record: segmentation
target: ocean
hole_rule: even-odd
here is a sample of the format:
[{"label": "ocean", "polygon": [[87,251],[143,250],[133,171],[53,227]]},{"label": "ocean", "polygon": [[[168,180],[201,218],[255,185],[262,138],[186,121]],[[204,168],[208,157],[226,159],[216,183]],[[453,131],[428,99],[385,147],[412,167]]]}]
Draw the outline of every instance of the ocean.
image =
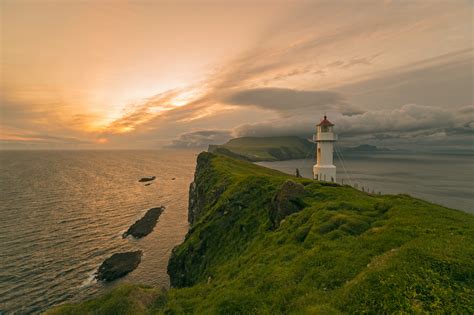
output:
[{"label": "ocean", "polygon": [[[342,157],[342,161],[335,156],[335,164],[337,168],[337,182],[354,186],[371,192],[387,194],[406,194],[452,208],[474,213],[474,157],[469,155],[429,154],[385,152],[387,153],[345,153]],[[302,177],[312,178],[312,168],[315,163],[314,159],[303,159],[301,160],[293,160],[273,162],[261,162],[257,164],[282,171],[289,174],[295,174],[295,168],[299,169]]]},{"label": "ocean", "polygon": [[[188,228],[187,218],[188,190],[193,177],[197,152],[187,151],[155,150],[151,151],[0,151],[0,313],[15,314],[38,313],[62,302],[72,302],[95,296],[120,283],[131,282],[166,288],[170,285],[166,267],[172,248],[182,242]],[[472,156],[400,154],[345,155],[345,168],[337,161],[338,181],[356,185],[366,190],[392,194],[405,193],[450,207],[471,212],[474,194],[474,165]],[[141,249],[144,254],[138,268],[123,278],[109,285],[94,281],[93,275],[101,263],[112,253]],[[153,232],[140,240],[122,239],[122,233],[149,209],[161,205],[166,208]],[[313,159],[276,162],[263,162],[259,164],[293,174],[298,167],[304,177],[311,177]],[[158,178],[147,187],[137,181],[142,177],[154,175]]]},{"label": "ocean", "polygon": [[[94,296],[113,286],[123,282],[134,282],[161,287],[169,287],[169,280],[166,270],[168,259],[173,247],[181,243],[188,229],[187,218],[188,190],[193,178],[197,151],[0,151],[0,313],[15,314],[39,313],[61,302],[75,301]],[[112,284],[103,284],[93,279],[93,274],[104,260],[114,253],[137,249],[143,250],[142,261],[136,270]],[[161,205],[166,207],[153,232],[140,240],[122,239],[122,233],[149,209]],[[154,175],[158,178],[148,186],[138,182],[141,177]]]}]

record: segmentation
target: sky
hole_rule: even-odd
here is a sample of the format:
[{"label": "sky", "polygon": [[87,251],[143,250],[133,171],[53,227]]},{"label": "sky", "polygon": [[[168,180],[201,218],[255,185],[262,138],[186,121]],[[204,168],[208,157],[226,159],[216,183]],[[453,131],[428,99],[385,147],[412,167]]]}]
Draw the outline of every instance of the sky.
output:
[{"label": "sky", "polygon": [[369,144],[392,148],[434,150],[473,150],[474,106],[474,59],[473,32],[474,2],[465,0],[381,1],[357,0],[321,1],[222,1],[0,0],[0,149],[125,149],[200,148],[242,136],[287,136],[310,137],[324,114],[334,123],[342,145],[351,146]]}]

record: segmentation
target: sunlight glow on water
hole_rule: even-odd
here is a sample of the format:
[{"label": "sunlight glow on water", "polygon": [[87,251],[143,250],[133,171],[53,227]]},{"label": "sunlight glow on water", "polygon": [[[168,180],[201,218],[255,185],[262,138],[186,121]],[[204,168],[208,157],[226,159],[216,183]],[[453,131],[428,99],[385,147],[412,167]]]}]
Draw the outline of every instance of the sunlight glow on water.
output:
[{"label": "sunlight glow on water", "polygon": [[[169,280],[166,270],[168,258],[174,246],[181,243],[188,228],[187,218],[188,189],[194,173],[196,151],[0,151],[0,237],[0,312],[37,313],[61,302],[81,299],[92,296],[123,281],[140,283],[161,287],[169,287]],[[144,254],[138,268],[124,278],[109,285],[104,285],[93,280],[93,275],[102,261],[114,253],[141,248]],[[121,234],[149,209],[163,204],[166,209],[152,233],[140,240],[122,239]],[[149,187],[137,182],[140,177],[156,175],[156,179]]]}]

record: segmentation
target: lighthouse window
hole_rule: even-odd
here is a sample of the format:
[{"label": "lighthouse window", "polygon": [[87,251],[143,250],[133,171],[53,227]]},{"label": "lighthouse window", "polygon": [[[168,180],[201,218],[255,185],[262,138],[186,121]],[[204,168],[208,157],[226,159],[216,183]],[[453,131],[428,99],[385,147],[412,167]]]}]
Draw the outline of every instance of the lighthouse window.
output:
[{"label": "lighthouse window", "polygon": [[328,126],[322,126],[321,128],[321,132],[328,132],[329,130]]}]

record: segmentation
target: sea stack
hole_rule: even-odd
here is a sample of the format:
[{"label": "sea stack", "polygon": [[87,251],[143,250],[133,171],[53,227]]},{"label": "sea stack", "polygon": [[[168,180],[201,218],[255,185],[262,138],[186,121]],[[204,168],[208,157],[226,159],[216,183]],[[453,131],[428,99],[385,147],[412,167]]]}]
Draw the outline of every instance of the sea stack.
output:
[{"label": "sea stack", "polygon": [[160,216],[163,212],[166,207],[162,206],[154,208],[148,210],[145,216],[135,222],[122,236],[124,238],[130,235],[136,238],[141,238],[150,234],[153,230]]},{"label": "sea stack", "polygon": [[95,278],[102,281],[109,282],[124,276],[130,272],[137,268],[141,260],[142,255],[142,251],[138,250],[133,252],[116,253],[111,256],[105,260],[99,268]]}]

